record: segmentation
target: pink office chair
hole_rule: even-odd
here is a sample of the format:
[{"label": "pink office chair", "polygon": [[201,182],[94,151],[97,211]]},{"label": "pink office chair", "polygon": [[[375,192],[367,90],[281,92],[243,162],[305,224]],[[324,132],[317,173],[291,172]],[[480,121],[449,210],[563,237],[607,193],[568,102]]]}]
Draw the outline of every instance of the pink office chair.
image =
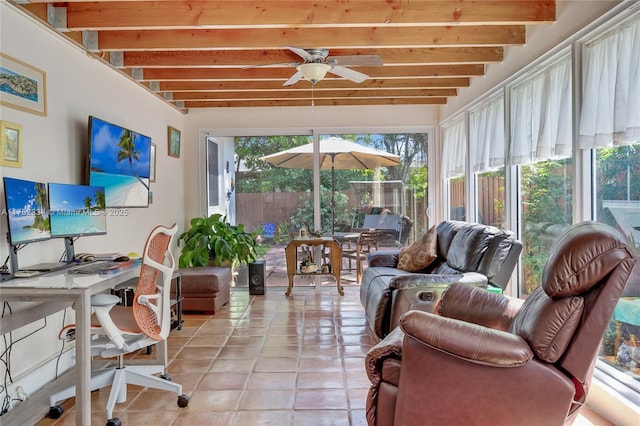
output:
[{"label": "pink office chair", "polygon": [[[92,374],[91,391],[112,385],[107,404],[107,426],[120,426],[120,420],[113,417],[113,410],[116,403],[126,402],[127,384],[131,384],[178,393],[178,406],[185,407],[189,404],[189,396],[182,394],[182,385],[171,382],[169,376],[164,374],[165,365],[124,365],[124,355],[167,339],[171,328],[170,287],[175,262],[169,248],[171,241],[177,230],[175,223],[171,228],[158,226],[152,230],[145,245],[142,264],[132,306],[116,305],[120,300],[118,296],[107,294],[94,295],[91,300],[94,311],[91,321],[91,332],[96,337],[91,341],[92,355],[107,358],[118,356],[117,367],[96,371]],[[49,418],[59,418],[64,410],[57,403],[75,395],[75,385],[50,396]]]}]

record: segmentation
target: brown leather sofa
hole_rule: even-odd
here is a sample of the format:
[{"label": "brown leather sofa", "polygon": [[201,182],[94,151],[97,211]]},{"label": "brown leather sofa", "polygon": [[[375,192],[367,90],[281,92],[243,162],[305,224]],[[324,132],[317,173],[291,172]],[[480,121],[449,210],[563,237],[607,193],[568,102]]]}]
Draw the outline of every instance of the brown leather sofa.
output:
[{"label": "brown leather sofa", "polygon": [[511,232],[480,224],[457,221],[444,221],[437,226],[437,259],[418,274],[397,269],[399,250],[382,250],[373,252],[368,255],[368,266],[363,273],[360,290],[360,299],[373,332],[379,339],[383,338],[397,326],[400,316],[410,310],[433,311],[444,290],[453,282],[461,282],[471,285],[483,287],[490,285],[503,289],[507,286],[523,246]]},{"label": "brown leather sofa", "polygon": [[438,307],[438,315],[415,311],[409,312],[401,318],[399,327],[370,351],[366,359],[367,372],[372,384],[367,401],[367,419],[370,426],[399,425],[555,425],[570,424],[575,418],[587,395],[600,343],[617,302],[636,262],[624,238],[615,230],[605,224],[586,222],[571,227],[553,246],[543,273],[541,286],[522,302],[475,287],[453,284],[445,292]]}]

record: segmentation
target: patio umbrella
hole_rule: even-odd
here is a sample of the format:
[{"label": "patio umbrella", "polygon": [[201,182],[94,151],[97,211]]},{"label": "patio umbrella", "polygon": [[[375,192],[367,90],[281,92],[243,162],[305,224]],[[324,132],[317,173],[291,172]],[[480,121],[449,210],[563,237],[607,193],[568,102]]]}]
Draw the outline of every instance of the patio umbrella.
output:
[{"label": "patio umbrella", "polygon": [[[331,220],[332,226],[331,230],[332,234],[335,226],[335,204],[334,200],[335,184],[335,170],[371,169],[383,166],[393,166],[400,165],[400,156],[364,146],[348,140],[336,137],[319,140],[320,170],[331,170],[332,189],[331,194],[331,209],[332,215]],[[313,169],[313,143],[311,143],[262,157],[260,159],[277,167],[308,169]]]}]

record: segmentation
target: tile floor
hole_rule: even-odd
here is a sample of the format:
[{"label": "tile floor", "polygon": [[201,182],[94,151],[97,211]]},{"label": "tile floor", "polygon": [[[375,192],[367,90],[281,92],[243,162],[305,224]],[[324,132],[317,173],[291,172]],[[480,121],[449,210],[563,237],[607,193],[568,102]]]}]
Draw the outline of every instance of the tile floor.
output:
[{"label": "tile floor", "polygon": [[[233,288],[230,302],[214,315],[185,315],[182,330],[173,330],[168,341],[170,363],[167,369],[173,380],[183,385],[183,391],[191,397],[188,408],[178,408],[175,394],[130,386],[126,403],[117,405],[113,414],[121,419],[123,425],[187,426],[260,426],[267,425],[284,426],[365,425],[365,402],[369,384],[364,368],[364,356],[375,342],[369,330],[359,298],[359,289],[352,274],[345,273],[341,281],[345,289],[344,297],[337,295],[335,284],[330,278],[315,289],[308,277],[297,277],[291,298],[284,296],[285,287],[275,285],[287,282],[284,261],[278,255],[268,261],[268,286],[265,296],[249,296],[246,288]],[[103,390],[92,394],[92,425],[105,425],[104,407],[109,393]],[[66,412],[59,420],[43,419],[37,426],[75,425],[74,398],[62,404]],[[579,426],[610,426],[612,424],[584,406],[583,413],[573,425]]]},{"label": "tile floor", "polygon": [[[130,386],[127,403],[117,405],[114,414],[126,425],[252,425],[366,425],[364,410],[369,383],[364,370],[364,355],[374,343],[367,325],[355,286],[345,288],[345,296],[338,296],[335,287],[324,286],[319,289],[307,286],[296,286],[290,298],[284,297],[284,288],[269,287],[265,296],[249,296],[245,289],[233,289],[230,303],[213,316],[186,314],[182,330],[174,330],[168,341],[170,363],[167,369],[174,381],[183,384],[183,391],[192,397],[187,408],[178,408],[174,394]],[[92,395],[92,425],[105,425],[104,405],[108,392],[98,391]],[[64,404],[65,414],[58,420],[44,419],[39,425],[72,425],[76,421],[72,399]]]}]

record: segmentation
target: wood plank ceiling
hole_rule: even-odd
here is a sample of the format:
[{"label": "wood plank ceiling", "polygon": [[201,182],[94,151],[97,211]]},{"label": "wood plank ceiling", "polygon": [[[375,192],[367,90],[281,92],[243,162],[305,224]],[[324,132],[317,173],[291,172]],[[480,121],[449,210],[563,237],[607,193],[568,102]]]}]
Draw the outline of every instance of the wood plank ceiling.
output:
[{"label": "wood plank ceiling", "polygon": [[[309,106],[313,96],[315,105],[358,105],[443,104],[461,88],[469,86],[471,79],[483,76],[486,64],[502,62],[505,46],[524,45],[527,25],[554,23],[556,11],[555,0],[313,0],[128,1],[103,0],[95,2],[69,1],[63,3],[46,0],[21,0],[21,7],[55,29],[158,94],[181,109],[212,107]],[[329,49],[329,56],[354,55],[379,55],[384,66],[348,67],[370,76],[363,83],[356,83],[331,73],[315,84],[303,79],[290,86],[282,86],[296,71],[295,64],[304,60],[284,46]],[[284,63],[290,66],[264,66]]]}]

